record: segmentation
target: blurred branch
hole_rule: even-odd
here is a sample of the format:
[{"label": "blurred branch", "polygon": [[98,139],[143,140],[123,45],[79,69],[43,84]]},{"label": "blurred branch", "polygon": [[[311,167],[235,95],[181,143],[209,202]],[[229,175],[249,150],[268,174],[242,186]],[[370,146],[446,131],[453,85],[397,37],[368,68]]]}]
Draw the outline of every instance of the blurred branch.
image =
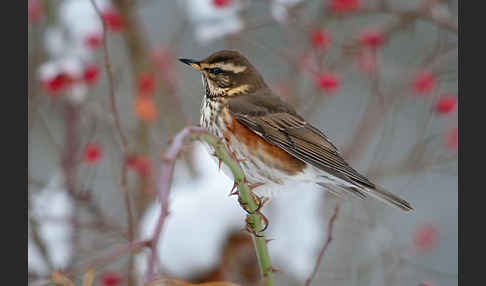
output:
[{"label": "blurred branch", "polygon": [[[44,241],[39,232],[39,224],[38,222],[33,216],[29,215],[29,219],[28,220],[30,228],[30,235],[34,244],[39,250],[41,257],[44,261],[46,264],[49,271],[53,270],[53,264],[49,255],[48,251],[47,246]],[[28,209],[29,213],[32,209],[31,204],[31,192],[28,192]]]},{"label": "blurred branch", "polygon": [[161,204],[161,210],[160,215],[157,221],[156,227],[151,240],[151,254],[148,259],[148,265],[146,275],[146,282],[152,281],[155,277],[155,264],[158,258],[158,245],[163,226],[164,226],[166,218],[169,214],[168,209],[168,200],[173,174],[175,162],[182,149],[183,143],[187,137],[195,133],[205,132],[205,130],[197,127],[187,127],[176,135],[173,140],[171,145],[167,151],[163,156],[163,161],[161,167],[161,174],[159,186],[159,197]]},{"label": "blurred branch", "polygon": [[340,204],[339,206],[339,202],[335,207],[333,216],[330,219],[328,225],[327,238],[320,252],[315,265],[313,271],[310,276],[305,282],[305,286],[310,286],[312,281],[317,273],[327,249],[331,242],[333,238],[332,235],[334,223],[337,217],[339,210]]},{"label": "blurred branch", "polygon": [[64,274],[69,275],[76,275],[84,272],[89,269],[94,268],[98,266],[107,264],[113,261],[120,256],[125,254],[130,253],[142,247],[149,246],[151,241],[145,240],[135,242],[131,242],[116,248],[112,251],[75,269],[69,270]]},{"label": "blurred branch", "polygon": [[409,21],[414,21],[419,19],[430,22],[437,25],[442,28],[446,29],[457,34],[458,32],[457,20],[451,17],[450,18],[446,18],[435,15],[432,11],[433,7],[444,0],[426,0],[420,5],[416,9],[408,10],[399,10],[393,9],[388,5],[381,5],[375,8],[370,8],[366,7],[359,10],[359,14],[380,13],[397,15],[403,19],[409,19]]},{"label": "blurred branch", "polygon": [[105,68],[108,78],[108,84],[110,100],[110,106],[115,122],[115,124],[122,142],[123,146],[123,150],[125,153],[128,152],[128,142],[122,130],[119,114],[116,106],[116,102],[114,90],[113,78],[113,74],[107,46],[107,29],[106,24],[99,9],[99,8],[94,0],[90,0],[99,17],[102,24],[102,37],[104,60]]}]

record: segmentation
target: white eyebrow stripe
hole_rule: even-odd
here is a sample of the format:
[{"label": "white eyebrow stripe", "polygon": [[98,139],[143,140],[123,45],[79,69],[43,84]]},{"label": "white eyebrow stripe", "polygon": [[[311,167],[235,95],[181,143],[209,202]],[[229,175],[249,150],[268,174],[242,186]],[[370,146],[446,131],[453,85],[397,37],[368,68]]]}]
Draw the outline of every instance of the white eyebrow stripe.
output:
[{"label": "white eyebrow stripe", "polygon": [[218,67],[224,70],[231,71],[234,73],[239,73],[244,71],[248,68],[245,66],[239,66],[232,63],[217,63],[210,65],[210,68],[217,67]]}]

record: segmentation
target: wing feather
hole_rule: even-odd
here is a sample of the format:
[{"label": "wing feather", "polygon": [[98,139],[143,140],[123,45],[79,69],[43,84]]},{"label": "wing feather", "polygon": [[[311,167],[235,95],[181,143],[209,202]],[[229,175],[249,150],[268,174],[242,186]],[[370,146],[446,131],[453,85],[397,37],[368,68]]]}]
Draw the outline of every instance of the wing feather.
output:
[{"label": "wing feather", "polygon": [[231,114],[236,120],[271,144],[278,146],[293,156],[301,160],[335,176],[345,181],[358,186],[363,185],[370,188],[374,188],[374,184],[347,164],[339,153],[337,148],[332,144],[322,132],[307,122],[301,117],[289,106],[284,103],[277,97],[271,94],[257,95],[245,95],[245,97],[237,97],[229,100],[228,107]]}]

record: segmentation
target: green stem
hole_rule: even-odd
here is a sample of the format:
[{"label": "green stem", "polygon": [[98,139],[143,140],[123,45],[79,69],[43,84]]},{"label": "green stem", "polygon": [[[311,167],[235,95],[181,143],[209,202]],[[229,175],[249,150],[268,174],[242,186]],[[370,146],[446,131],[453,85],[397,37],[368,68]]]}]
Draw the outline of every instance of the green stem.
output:
[{"label": "green stem", "polygon": [[259,214],[254,212],[258,209],[258,205],[251,193],[249,186],[246,182],[244,173],[239,164],[232,156],[218,139],[208,134],[202,134],[198,136],[204,141],[214,148],[216,157],[222,161],[231,171],[234,177],[235,182],[238,186],[238,193],[240,202],[244,205],[251,214],[248,214],[247,223],[258,236],[253,235],[253,239],[260,268],[265,286],[273,286],[274,284],[272,269],[266,241],[261,231],[263,227],[261,218]]}]

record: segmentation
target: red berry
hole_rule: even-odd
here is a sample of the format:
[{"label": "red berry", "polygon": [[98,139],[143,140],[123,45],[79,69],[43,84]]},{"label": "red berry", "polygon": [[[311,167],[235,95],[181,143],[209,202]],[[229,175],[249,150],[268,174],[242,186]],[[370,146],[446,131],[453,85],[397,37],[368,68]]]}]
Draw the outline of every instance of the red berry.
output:
[{"label": "red berry", "polygon": [[383,44],[384,42],[384,38],[381,32],[375,31],[369,30],[371,31],[365,31],[361,33],[359,37],[359,41],[363,46],[371,48],[377,48]]},{"label": "red berry", "polygon": [[222,8],[226,7],[230,4],[230,0],[212,0],[213,5],[218,8]]},{"label": "red berry", "polygon": [[144,73],[146,74],[141,74],[138,79],[137,88],[138,86],[138,93],[141,95],[150,95],[154,92],[156,85],[156,81],[154,75],[151,73]]},{"label": "red berry", "polygon": [[438,230],[434,225],[430,224],[424,224],[420,226],[419,226],[415,233],[413,242],[415,246],[419,251],[423,251],[431,249],[431,248],[437,244],[438,240]]},{"label": "red berry", "polygon": [[94,164],[98,162],[102,156],[100,148],[97,144],[93,143],[90,143],[86,145],[84,149],[83,156],[84,162],[90,164]]},{"label": "red berry", "polygon": [[150,161],[147,157],[139,155],[131,155],[133,156],[129,156],[126,160],[126,163],[127,167],[132,169],[136,172],[137,172],[139,176],[144,177],[150,176],[152,171],[152,169]]},{"label": "red berry", "polygon": [[70,87],[74,80],[71,76],[64,72],[62,72],[51,78],[47,79],[42,82],[42,85],[48,94],[48,95],[55,96],[69,87]]},{"label": "red berry", "polygon": [[457,103],[457,102],[456,98],[451,95],[443,95],[438,101],[436,104],[436,110],[438,113],[445,114],[450,113],[455,107]]},{"label": "red berry", "polygon": [[90,33],[92,34],[87,34],[84,39],[84,45],[88,48],[92,50],[93,50],[97,48],[101,45],[102,37],[100,34],[94,33]]},{"label": "red berry", "polygon": [[327,92],[332,93],[337,90],[340,86],[340,82],[339,79],[334,73],[328,72],[329,73],[324,73],[318,76],[317,77],[316,79],[318,87],[319,88]]},{"label": "red berry", "polygon": [[330,35],[324,31],[320,30],[315,30],[311,32],[311,44],[313,48],[322,50],[326,50],[328,47],[331,41]]},{"label": "red berry", "polygon": [[116,10],[112,8],[104,11],[102,11],[101,15],[104,22],[109,30],[116,32],[121,31],[124,29],[124,22],[120,14]]},{"label": "red berry", "polygon": [[28,3],[28,21],[31,22],[35,22],[39,20],[43,15],[43,7],[44,9],[42,2],[39,0],[29,0]]},{"label": "red berry", "polygon": [[104,286],[116,286],[121,283],[122,279],[120,275],[118,273],[114,272],[106,272],[102,274],[100,278],[100,284]]},{"label": "red berry", "polygon": [[353,12],[359,9],[360,7],[360,0],[331,0],[330,7],[333,12],[338,13]]},{"label": "red berry", "polygon": [[425,94],[429,93],[434,90],[434,89],[436,85],[436,80],[435,75],[430,72],[424,71],[420,71],[415,77],[412,86],[412,88],[416,93],[421,94]]},{"label": "red berry", "polygon": [[99,78],[99,68],[95,65],[89,65],[85,67],[83,74],[83,78],[86,84],[91,85],[95,84]]}]

